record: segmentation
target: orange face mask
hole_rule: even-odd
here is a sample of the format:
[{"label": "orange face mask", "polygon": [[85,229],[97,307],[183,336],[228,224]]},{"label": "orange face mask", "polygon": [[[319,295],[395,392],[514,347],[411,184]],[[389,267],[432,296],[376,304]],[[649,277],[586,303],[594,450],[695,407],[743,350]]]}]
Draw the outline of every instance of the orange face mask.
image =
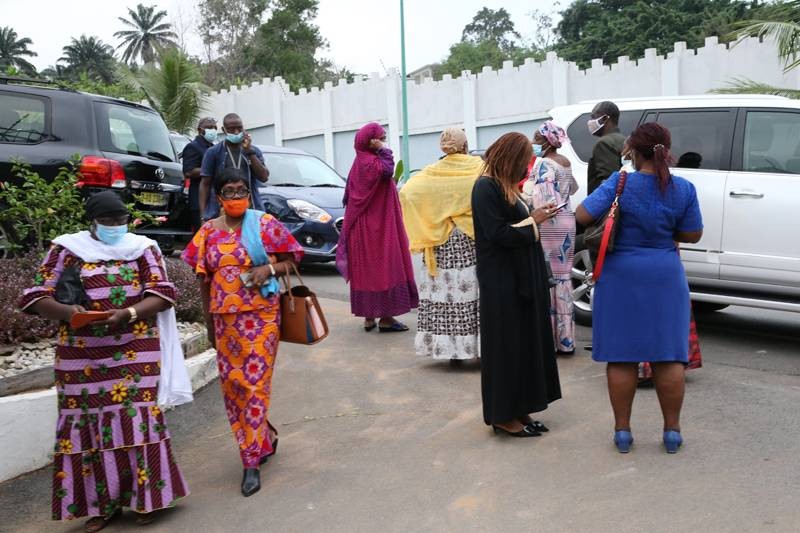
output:
[{"label": "orange face mask", "polygon": [[243,215],[249,207],[249,198],[244,198],[240,199],[234,199],[226,200],[220,199],[221,204],[224,210],[229,216],[234,217],[239,217]]}]

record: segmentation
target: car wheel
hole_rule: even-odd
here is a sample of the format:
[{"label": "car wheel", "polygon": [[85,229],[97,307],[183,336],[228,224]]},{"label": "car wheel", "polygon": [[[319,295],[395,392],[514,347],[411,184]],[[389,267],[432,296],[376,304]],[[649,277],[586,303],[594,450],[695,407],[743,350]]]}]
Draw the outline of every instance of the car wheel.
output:
[{"label": "car wheel", "polygon": [[593,264],[589,250],[576,251],[571,272],[573,305],[576,322],[582,326],[592,326],[592,298],[594,287],[594,281],[592,278]]},{"label": "car wheel", "polygon": [[720,304],[709,302],[704,302],[696,301],[692,303],[693,311],[698,314],[703,314],[716,312],[724,309],[730,306],[725,304]]}]

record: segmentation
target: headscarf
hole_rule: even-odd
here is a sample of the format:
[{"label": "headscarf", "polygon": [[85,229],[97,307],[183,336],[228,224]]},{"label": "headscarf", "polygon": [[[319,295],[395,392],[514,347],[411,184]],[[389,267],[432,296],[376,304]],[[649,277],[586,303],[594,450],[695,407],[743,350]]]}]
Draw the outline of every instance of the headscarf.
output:
[{"label": "headscarf", "polygon": [[467,142],[467,137],[462,129],[453,127],[449,127],[443,131],[440,137],[440,148],[444,153],[449,155],[462,152],[464,149]]},{"label": "headscarf", "polygon": [[86,215],[89,220],[94,220],[100,217],[112,216],[116,216],[128,214],[128,210],[121,198],[115,191],[107,190],[92,195],[86,202],[85,207]]},{"label": "headscarf", "polygon": [[363,215],[370,203],[372,197],[380,187],[381,177],[385,177],[387,172],[390,177],[393,169],[385,168],[377,153],[370,149],[370,142],[374,139],[381,139],[385,134],[385,130],[380,124],[372,122],[365,125],[357,132],[354,142],[356,156],[348,176],[343,200],[346,210],[342,229],[337,250],[337,267],[344,278],[349,281],[349,274],[347,254],[347,241],[350,229],[357,219]]},{"label": "headscarf", "polygon": [[544,136],[550,146],[557,149],[561,147],[563,143],[569,140],[567,135],[563,128],[562,128],[551,121],[545,121],[539,128],[539,133]]},{"label": "headscarf", "polygon": [[411,178],[400,191],[400,198],[405,226],[411,251],[424,253],[425,263],[431,276],[437,276],[437,266],[434,248],[447,242],[455,228],[459,229],[471,239],[475,239],[472,215],[472,190],[483,166],[483,160],[479,157],[456,153],[443,158],[437,162],[426,167]]}]

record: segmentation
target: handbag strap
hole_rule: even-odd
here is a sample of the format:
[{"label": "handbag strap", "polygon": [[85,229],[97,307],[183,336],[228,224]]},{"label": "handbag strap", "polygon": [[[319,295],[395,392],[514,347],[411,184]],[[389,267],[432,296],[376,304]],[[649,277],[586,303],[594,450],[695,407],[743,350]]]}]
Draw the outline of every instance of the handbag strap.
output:
[{"label": "handbag strap", "polygon": [[289,307],[291,312],[294,313],[295,309],[294,300],[292,297],[292,288],[291,277],[292,271],[296,275],[301,285],[305,285],[303,280],[296,265],[292,262],[289,262],[290,267],[286,274],[282,275],[281,278],[286,288],[286,293],[289,297]]},{"label": "handbag strap", "polygon": [[615,198],[609,210],[608,215],[605,221],[604,229],[596,263],[592,273],[592,277],[595,282],[598,280],[602,272],[609,245],[616,221],[616,216],[619,205],[619,201],[624,189],[628,175],[626,171],[621,171],[616,190]]}]

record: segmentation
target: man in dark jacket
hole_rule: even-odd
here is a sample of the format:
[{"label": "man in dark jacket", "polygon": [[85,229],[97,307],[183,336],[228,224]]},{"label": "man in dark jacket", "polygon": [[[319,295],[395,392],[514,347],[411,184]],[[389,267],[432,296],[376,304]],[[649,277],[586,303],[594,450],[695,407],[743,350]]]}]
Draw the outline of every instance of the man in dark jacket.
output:
[{"label": "man in dark jacket", "polygon": [[597,104],[592,111],[591,118],[588,124],[589,130],[593,135],[600,137],[593,149],[592,157],[589,161],[587,177],[588,195],[596,189],[612,174],[620,170],[621,166],[621,153],[625,138],[620,131],[618,126],[620,114],[618,107],[612,102],[604,101]]},{"label": "man in dark jacket", "polygon": [[199,203],[199,190],[201,178],[201,164],[206,151],[216,142],[218,134],[216,120],[211,117],[206,117],[199,120],[196,138],[183,149],[182,158],[184,177],[189,180],[189,198],[192,228],[195,232],[201,224],[201,213]]}]

